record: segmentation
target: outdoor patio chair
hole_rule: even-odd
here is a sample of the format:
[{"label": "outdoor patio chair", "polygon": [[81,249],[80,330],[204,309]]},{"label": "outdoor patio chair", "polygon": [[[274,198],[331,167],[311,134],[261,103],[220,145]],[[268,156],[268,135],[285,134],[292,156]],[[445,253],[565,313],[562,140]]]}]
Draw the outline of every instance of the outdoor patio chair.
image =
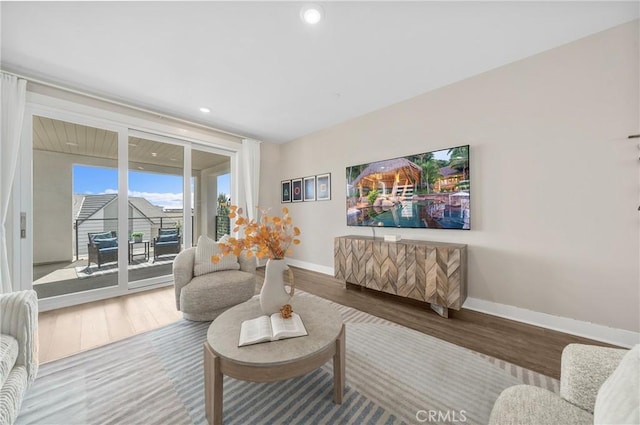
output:
[{"label": "outdoor patio chair", "polygon": [[154,240],[153,244],[154,250],[154,261],[158,259],[158,257],[162,255],[175,254],[179,253],[181,249],[180,240],[180,232],[178,228],[160,228],[158,231],[158,236]]},{"label": "outdoor patio chair", "polygon": [[87,269],[93,263],[97,264],[99,270],[102,264],[113,262],[117,262],[118,256],[117,233],[114,231],[107,231],[109,232],[92,233],[88,233],[88,258]]}]

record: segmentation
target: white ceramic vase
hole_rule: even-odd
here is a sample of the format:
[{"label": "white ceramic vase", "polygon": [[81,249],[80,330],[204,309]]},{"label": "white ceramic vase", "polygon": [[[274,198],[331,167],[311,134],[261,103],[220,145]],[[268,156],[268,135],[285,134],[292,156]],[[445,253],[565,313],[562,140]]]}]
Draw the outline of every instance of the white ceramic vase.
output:
[{"label": "white ceramic vase", "polygon": [[[289,304],[294,292],[293,280],[292,272],[289,268],[284,259],[269,259],[266,264],[265,277],[263,285],[260,294],[260,303],[263,313],[269,315],[280,311],[281,307],[286,304]],[[286,291],[283,273],[285,270],[289,270],[291,285],[290,293]]]}]

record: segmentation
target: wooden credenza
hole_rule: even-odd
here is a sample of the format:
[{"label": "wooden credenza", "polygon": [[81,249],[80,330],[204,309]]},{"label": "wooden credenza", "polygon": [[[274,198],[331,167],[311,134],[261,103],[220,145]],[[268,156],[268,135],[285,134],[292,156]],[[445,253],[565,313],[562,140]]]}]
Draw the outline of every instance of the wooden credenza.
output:
[{"label": "wooden credenza", "polygon": [[334,239],[334,263],[335,277],[348,283],[395,295],[429,303],[434,310],[443,317],[448,317],[448,308],[459,310],[467,297],[467,245],[411,240],[403,240],[396,242],[386,242],[381,239],[363,236],[342,236]]}]

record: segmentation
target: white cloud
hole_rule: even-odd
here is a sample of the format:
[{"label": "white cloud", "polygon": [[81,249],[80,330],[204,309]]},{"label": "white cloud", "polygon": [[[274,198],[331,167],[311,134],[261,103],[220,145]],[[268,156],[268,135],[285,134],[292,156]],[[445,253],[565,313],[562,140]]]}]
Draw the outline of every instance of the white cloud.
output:
[{"label": "white cloud", "polygon": [[183,205],[183,193],[165,193],[149,192],[129,191],[129,197],[141,197],[147,199],[151,204],[161,206],[165,208],[176,208],[181,209]]},{"label": "white cloud", "polygon": [[[181,209],[183,205],[183,193],[167,193],[151,192],[129,191],[128,194],[129,197],[140,197],[144,198],[154,205],[160,206],[164,208]],[[102,193],[107,194],[118,194],[117,190],[113,189],[107,189]]]}]

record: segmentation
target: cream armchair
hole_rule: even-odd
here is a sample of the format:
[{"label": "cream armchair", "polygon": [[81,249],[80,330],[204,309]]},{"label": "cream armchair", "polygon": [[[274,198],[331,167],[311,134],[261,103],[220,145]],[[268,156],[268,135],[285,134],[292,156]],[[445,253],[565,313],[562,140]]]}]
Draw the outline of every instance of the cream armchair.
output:
[{"label": "cream armchair", "polygon": [[[223,259],[219,265],[212,264],[210,258],[213,251],[205,249],[201,254],[199,263],[196,253],[197,248],[193,247],[180,252],[174,260],[173,266],[176,306],[186,319],[196,321],[210,321],[227,309],[248,300],[255,294],[255,283],[256,259],[242,255],[238,257],[230,256]],[[199,239],[198,243],[200,248],[208,241]],[[210,249],[215,250],[213,245]]]},{"label": "cream armchair", "polygon": [[561,382],[559,395],[538,387],[523,385],[514,386],[504,390],[495,403],[490,418],[490,425],[530,424],[535,425],[624,424],[640,424],[640,345],[636,345],[632,350],[617,349],[570,343],[563,351],[561,365]]},{"label": "cream armchair", "polygon": [[36,292],[32,290],[0,294],[0,424],[13,424],[18,414],[26,389],[35,379],[38,370],[37,331],[38,302]]}]

